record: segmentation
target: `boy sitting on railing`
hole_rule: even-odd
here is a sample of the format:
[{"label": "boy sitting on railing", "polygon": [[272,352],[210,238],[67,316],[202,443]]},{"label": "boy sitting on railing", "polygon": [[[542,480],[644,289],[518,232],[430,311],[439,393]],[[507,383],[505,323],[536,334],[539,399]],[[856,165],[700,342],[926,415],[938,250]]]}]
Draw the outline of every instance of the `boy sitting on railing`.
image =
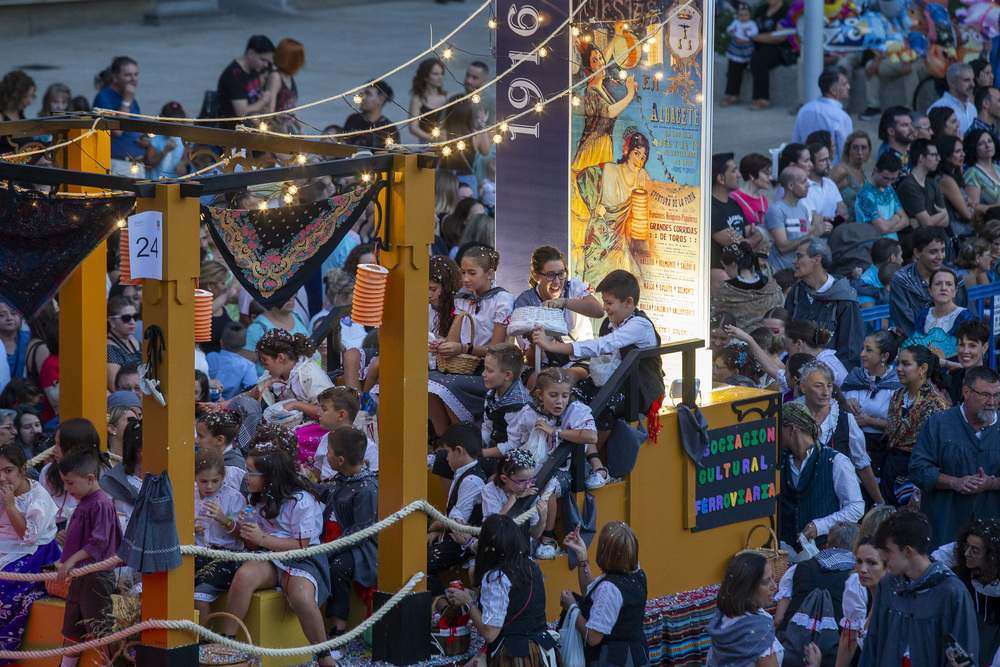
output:
[{"label": "boy sitting on railing", "polygon": [[[597,395],[600,388],[594,379],[595,358],[605,355],[610,357],[610,366],[615,369],[632,349],[642,349],[660,346],[660,338],[648,316],[636,307],[640,297],[640,286],[635,276],[625,270],[614,270],[598,284],[596,291],[601,293],[602,303],[607,316],[601,325],[599,338],[567,343],[551,341],[540,327],[532,333],[532,341],[545,351],[591,358],[591,377],[577,383],[574,393],[584,402],[589,405]],[[648,413],[654,403],[664,395],[662,364],[659,356],[652,356],[639,361],[637,370],[640,395],[639,406],[642,414]],[[616,392],[606,406],[595,412],[595,422],[598,432],[598,449],[604,445],[615,422],[622,418],[634,419],[637,415],[626,414],[630,403],[627,384],[623,391]]]}]

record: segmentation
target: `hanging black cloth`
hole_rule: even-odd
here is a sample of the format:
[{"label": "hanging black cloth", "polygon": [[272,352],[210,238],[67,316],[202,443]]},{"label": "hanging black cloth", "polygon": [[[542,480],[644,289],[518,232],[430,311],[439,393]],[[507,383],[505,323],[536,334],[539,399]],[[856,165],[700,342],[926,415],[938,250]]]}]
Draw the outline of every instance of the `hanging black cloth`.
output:
[{"label": "hanging black cloth", "polygon": [[9,187],[0,191],[0,299],[29,319],[56,293],[72,273],[117,227],[118,221],[127,217],[135,204],[134,195],[83,198],[65,197],[50,197],[35,191],[16,191]]},{"label": "hanging black cloth", "polygon": [[239,210],[205,207],[208,226],[223,259],[240,283],[259,304],[269,309],[286,303],[318,269],[349,231],[368,205],[385,185],[383,180],[370,185],[320,202],[270,209]]},{"label": "hanging black cloth", "polygon": [[157,476],[147,472],[117,555],[131,568],[142,573],[164,572],[180,567],[182,559],[174,513],[174,504],[170,479],[165,471]]}]

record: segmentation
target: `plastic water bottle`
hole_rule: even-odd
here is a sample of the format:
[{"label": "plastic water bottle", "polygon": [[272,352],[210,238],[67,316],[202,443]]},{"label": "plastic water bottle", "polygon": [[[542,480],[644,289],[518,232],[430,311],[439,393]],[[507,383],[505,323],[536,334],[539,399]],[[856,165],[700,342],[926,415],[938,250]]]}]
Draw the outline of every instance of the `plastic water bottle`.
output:
[{"label": "plastic water bottle", "polygon": [[214,386],[210,386],[209,395],[211,402],[218,402],[221,398],[221,392],[218,388]]},{"label": "plastic water bottle", "polygon": [[256,510],[253,506],[248,504],[244,509],[241,515],[241,521],[245,523],[252,524],[256,524]]}]

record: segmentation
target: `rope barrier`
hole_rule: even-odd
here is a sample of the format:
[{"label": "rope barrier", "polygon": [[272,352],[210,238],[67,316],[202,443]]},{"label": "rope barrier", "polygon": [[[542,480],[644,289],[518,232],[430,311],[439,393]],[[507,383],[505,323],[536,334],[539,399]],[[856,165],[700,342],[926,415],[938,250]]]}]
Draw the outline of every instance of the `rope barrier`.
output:
[{"label": "rope barrier", "polygon": [[87,650],[101,647],[147,630],[163,629],[188,631],[229,647],[240,650],[248,654],[269,657],[288,657],[314,653],[343,646],[357,637],[380,620],[400,602],[425,576],[423,572],[418,572],[394,595],[381,607],[367,619],[353,629],[338,637],[318,644],[301,647],[279,649],[262,647],[244,643],[225,637],[189,620],[167,620],[153,619],[147,620],[101,638],[55,649],[30,651],[0,651],[0,659],[30,660],[54,658],[69,655],[77,655]]},{"label": "rope barrier", "polygon": [[[29,460],[26,464],[29,468],[44,462],[51,456],[53,456],[55,447],[54,446],[45,450]],[[119,462],[123,461],[122,457],[111,452],[106,452],[111,461]]]},{"label": "rope barrier", "polygon": [[[479,527],[462,524],[450,519],[427,501],[420,498],[382,520],[362,530],[327,543],[291,550],[275,552],[261,551],[232,552],[193,545],[180,545],[181,554],[236,562],[257,561],[282,561],[306,558],[316,555],[344,550],[374,535],[415,512],[420,511],[435,519],[452,531],[476,536],[482,531]],[[20,573],[0,572],[0,580],[21,581],[37,581],[54,580],[59,576],[57,572],[35,573]],[[122,563],[122,559],[114,557],[70,571],[69,576],[77,576],[100,570],[110,569]],[[537,504],[513,519],[517,525],[522,525],[537,514]],[[548,488],[539,498],[540,502],[547,500],[553,491]]]},{"label": "rope barrier", "polygon": [[45,153],[71,145],[80,141],[94,134],[98,131],[96,128],[101,119],[97,118],[91,128],[91,129],[78,137],[41,149],[25,152],[0,155],[0,159],[8,161]]}]

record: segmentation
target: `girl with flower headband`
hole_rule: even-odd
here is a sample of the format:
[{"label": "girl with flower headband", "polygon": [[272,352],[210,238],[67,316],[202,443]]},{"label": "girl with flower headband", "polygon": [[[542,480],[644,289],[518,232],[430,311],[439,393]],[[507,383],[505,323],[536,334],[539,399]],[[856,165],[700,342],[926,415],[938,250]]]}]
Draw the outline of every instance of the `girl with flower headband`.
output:
[{"label": "girl with flower headband", "polygon": [[[535,461],[528,451],[521,449],[514,449],[506,454],[497,466],[495,473],[484,486],[481,494],[483,519],[492,514],[508,514],[519,499],[538,494],[535,484]],[[539,539],[545,526],[548,509],[548,504],[539,500],[537,504],[538,513],[529,520],[531,538]]]},{"label": "girl with flower headband", "polygon": [[[240,517],[239,535],[248,549],[266,551],[285,551],[319,544],[323,531],[323,509],[312,486],[297,475],[295,466],[298,450],[295,432],[272,423],[259,427],[247,459],[250,510]],[[228,595],[226,611],[241,619],[247,614],[253,593],[257,590],[281,586],[309,644],[317,644],[326,640],[325,622],[319,608],[330,596],[329,564],[324,554],[307,558],[279,561],[245,561],[237,571]],[[328,650],[314,656],[321,667],[330,667],[336,663]],[[222,632],[230,637],[236,636],[237,620],[228,618],[222,623]]]},{"label": "girl with flower headband", "polygon": [[713,382],[723,382],[732,375],[741,375],[752,379],[755,383],[759,381],[764,372],[757,362],[748,346],[741,344],[731,344],[721,349],[713,350]]},{"label": "girl with flower headband", "polygon": [[[282,329],[270,329],[256,344],[257,356],[266,373],[258,380],[257,391],[266,406],[280,406],[284,411],[301,414],[301,422],[296,428],[300,463],[310,464],[324,430],[318,423],[318,395],[333,384],[323,369],[309,358],[315,350],[308,338],[301,334],[291,334]],[[263,415],[268,421],[268,410]]]},{"label": "girl with flower headband", "polygon": [[214,449],[222,455],[225,463],[224,483],[239,492],[246,493],[246,460],[234,445],[239,434],[243,419],[243,415],[235,410],[229,409],[222,410],[204,415],[196,422],[196,444],[199,450],[206,449]]},{"label": "girl with flower headband", "polygon": [[[429,343],[429,353],[439,359],[449,359],[463,353],[485,358],[488,346],[504,342],[507,337],[507,326],[513,309],[514,297],[504,289],[494,285],[495,276],[500,260],[499,252],[482,246],[472,248],[464,254],[461,264],[461,277],[463,289],[455,295],[455,315],[466,312],[474,323],[475,338],[472,337],[472,327],[465,317],[460,330],[450,331],[448,336],[438,336]],[[478,421],[483,413],[486,388],[479,372],[471,375],[451,374],[432,370],[429,376],[430,406],[430,418],[436,434],[440,436],[451,423],[458,421]]]},{"label": "girl with flower headband", "polygon": [[[520,410],[508,426],[508,445],[530,452],[539,467],[564,442],[582,445],[592,469],[586,480],[587,489],[598,488],[606,483],[608,473],[595,449],[598,437],[593,415],[589,407],[581,401],[569,401],[573,383],[570,373],[560,368],[546,368],[538,374],[532,402]],[[550,484],[554,490],[550,496],[545,528],[535,557],[545,559],[557,556],[557,543],[554,531],[558,499],[569,492],[571,482],[570,459],[565,464],[555,473]]]}]

